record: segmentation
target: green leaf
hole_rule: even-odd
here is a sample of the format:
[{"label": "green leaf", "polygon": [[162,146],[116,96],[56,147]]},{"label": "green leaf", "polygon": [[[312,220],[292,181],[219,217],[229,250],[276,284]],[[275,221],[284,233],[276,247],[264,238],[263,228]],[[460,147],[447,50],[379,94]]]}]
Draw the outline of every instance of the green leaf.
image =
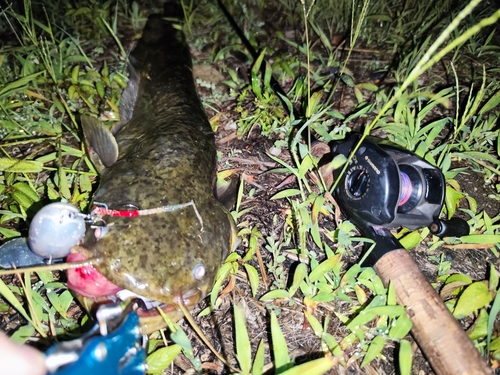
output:
[{"label": "green leaf", "polygon": [[[230,272],[233,268],[233,266],[231,263],[227,263],[226,259],[226,263],[222,265],[217,273],[216,280],[212,289],[212,291],[210,295],[210,302],[211,306],[215,306],[215,305],[217,298],[219,292],[223,282],[228,276]],[[228,258],[233,254],[234,254],[239,257],[239,255],[235,253],[231,253]]]},{"label": "green leaf", "polygon": [[487,329],[488,331],[486,343],[487,347],[487,351],[488,353],[490,349],[491,339],[496,318],[498,315],[500,311],[500,292],[497,291],[495,298],[489,313],[488,321],[488,325]]},{"label": "green leaf", "polygon": [[313,114],[317,112],[318,105],[321,101],[323,95],[323,91],[317,91],[313,93],[312,93],[306,109],[306,117],[309,118],[313,116]]},{"label": "green leaf", "polygon": [[252,90],[256,96],[258,98],[262,100],[262,95],[259,76],[258,74],[263,62],[265,54],[265,49],[263,49],[259,56],[255,61],[251,71],[251,82]]},{"label": "green leaf", "polygon": [[0,234],[6,239],[15,238],[13,237],[18,237],[21,235],[18,231],[6,228],[0,227]]},{"label": "green leaf", "polygon": [[302,281],[304,281],[304,280],[307,275],[308,268],[306,264],[301,262],[297,265],[297,266],[294,272],[292,284],[289,289],[289,295],[292,296],[295,294],[299,287]]},{"label": "green leaf", "polygon": [[330,271],[336,266],[339,261],[340,257],[340,253],[336,255],[332,257],[331,257],[317,266],[310,274],[309,277],[310,282],[314,282],[318,280],[321,276]]},{"label": "green leaf", "polygon": [[326,293],[319,293],[315,296],[313,297],[313,301],[316,302],[327,303],[332,301],[336,299],[336,298],[340,298],[338,294],[337,293],[333,293],[330,292]]},{"label": "green leaf", "polygon": [[396,298],[396,294],[392,282],[390,282],[388,286],[387,299],[387,305],[393,306],[396,305],[397,302]]},{"label": "green leaf", "polygon": [[375,84],[368,82],[364,83],[360,83],[356,84],[356,87],[360,89],[363,89],[374,92],[379,91],[380,88]]},{"label": "green leaf", "polygon": [[258,289],[259,281],[259,276],[257,270],[253,266],[246,263],[244,263],[244,267],[247,273],[249,282],[252,291],[252,295],[254,298],[256,294]]},{"label": "green leaf", "polygon": [[283,334],[281,330],[275,313],[271,310],[271,332],[273,352],[274,357],[275,371],[276,375],[281,374],[291,367],[292,365],[288,352],[287,344]]},{"label": "green leaf", "polygon": [[386,315],[390,317],[395,317],[403,315],[405,315],[405,311],[403,307],[399,305],[395,305],[397,306],[378,306],[370,308],[369,307],[369,311],[374,313],[378,315]]},{"label": "green leaf", "polygon": [[264,362],[264,342],[262,339],[259,343],[255,356],[254,361],[252,368],[252,375],[261,375],[263,374]]},{"label": "green leaf", "polygon": [[460,239],[462,243],[480,244],[495,244],[500,243],[500,235],[478,234],[469,235],[460,237]]},{"label": "green leaf", "polygon": [[341,357],[343,354],[342,348],[339,345],[337,341],[334,336],[328,333],[324,332],[323,333],[321,337],[324,342],[335,357]]},{"label": "green leaf", "polygon": [[368,112],[371,111],[374,106],[374,104],[368,104],[370,105],[365,105],[359,109],[357,107],[357,112],[355,112],[350,115],[345,119],[344,123],[347,123],[355,119],[364,115]]},{"label": "green leaf", "polygon": [[404,248],[408,250],[413,248],[417,246],[421,241],[420,234],[418,231],[413,231],[398,240]]},{"label": "green leaf", "polygon": [[183,330],[179,328],[179,329],[171,335],[171,338],[174,342],[182,347],[182,349],[190,351],[192,348],[191,342]]},{"label": "green leaf", "polygon": [[448,186],[446,186],[445,199],[445,203],[447,211],[448,219],[452,218],[460,201],[463,197],[463,194],[452,188]]},{"label": "green leaf", "polygon": [[34,202],[39,202],[40,198],[37,192],[28,184],[24,182],[18,182],[13,185],[14,188],[19,191],[26,195],[30,200]]},{"label": "green leaf", "polygon": [[3,281],[4,280],[0,279],[0,294],[30,323],[33,324],[32,320],[26,312],[23,306],[22,305],[11,291]]},{"label": "green leaf", "polygon": [[67,313],[66,307],[63,303],[59,297],[59,295],[53,290],[51,289],[46,291],[47,297],[51,303],[52,305],[61,316],[65,319],[67,319],[67,318],[66,311]]},{"label": "green leaf", "polygon": [[72,294],[69,290],[66,290],[60,294],[59,297],[60,302],[62,305],[62,310],[67,312],[72,302],[73,302],[74,298]]},{"label": "green leaf", "polygon": [[169,366],[172,362],[182,350],[181,346],[177,344],[174,344],[167,347],[160,348],[151,354],[146,358],[146,362],[148,370],[147,372],[153,374],[160,373]]},{"label": "green leaf", "polygon": [[342,166],[347,162],[347,160],[346,156],[342,154],[337,154],[330,163],[329,165],[333,170],[338,169]]},{"label": "green leaf", "polygon": [[320,39],[327,51],[331,51],[333,50],[332,46],[330,42],[330,38],[325,34],[321,27],[318,27],[317,23],[315,22],[310,22],[310,24],[315,33],[319,36]]},{"label": "green leaf", "polygon": [[314,160],[310,154],[306,155],[305,155],[298,168],[298,176],[301,180],[305,176],[307,172],[311,170],[314,164]]},{"label": "green leaf", "polygon": [[[372,320],[377,316],[386,315],[384,316],[394,317],[401,316],[405,314],[404,307],[397,305],[395,306],[379,306],[363,309],[347,326],[348,329],[353,330],[355,327],[360,326]],[[376,302],[376,298],[372,302]]]},{"label": "green leaf", "polygon": [[72,70],[71,75],[71,82],[73,85],[77,85],[79,80],[79,70],[80,66],[76,64]]},{"label": "green leaf", "polygon": [[245,312],[243,307],[239,304],[235,304],[234,307],[235,332],[236,348],[236,357],[237,359],[243,374],[250,374],[251,362],[251,347],[249,338],[245,323]]},{"label": "green leaf", "polygon": [[364,310],[362,311],[353,319],[351,321],[346,327],[351,330],[353,330],[357,327],[363,325],[372,320],[378,315],[374,313],[369,311],[369,308],[368,310]]},{"label": "green leaf", "polygon": [[471,333],[470,331],[469,338],[472,340],[476,340],[484,337],[487,336],[488,330],[488,314],[485,309],[481,309],[479,315],[474,323],[473,328]]},{"label": "green leaf", "polygon": [[351,87],[351,88],[355,86],[352,76],[346,74],[342,74],[340,78],[347,86]]},{"label": "green leaf", "polygon": [[403,375],[410,375],[411,373],[412,361],[412,356],[411,345],[409,341],[405,340],[401,340],[400,344],[399,353],[399,366],[400,374]]},{"label": "green leaf", "polygon": [[364,99],[362,91],[356,86],[353,87],[354,94],[356,98],[358,104],[364,102]]},{"label": "green leaf", "polygon": [[305,310],[304,314],[312,328],[316,336],[321,337],[323,332],[323,328],[321,325],[321,324],[315,316],[306,311]]},{"label": "green leaf", "polygon": [[20,88],[26,85],[38,76],[45,72],[45,70],[44,70],[37,73],[26,76],[10,83],[1,88],[0,89],[0,98],[11,93],[12,91]]},{"label": "green leaf", "polygon": [[26,343],[27,340],[34,336],[35,332],[34,326],[30,325],[26,325],[17,329],[16,331],[10,338],[14,343],[18,344],[22,344]]},{"label": "green leaf", "polygon": [[320,375],[325,373],[336,365],[338,365],[334,357],[326,357],[310,361],[294,367],[280,374],[283,375],[305,375],[303,374],[312,375]]},{"label": "green leaf", "polygon": [[27,196],[23,193],[19,191],[14,191],[12,194],[12,198],[22,207],[26,209],[31,207],[31,206],[34,202]]},{"label": "green leaf", "polygon": [[368,299],[364,290],[360,285],[356,284],[354,287],[356,295],[356,297],[360,305],[364,305],[367,301]]},{"label": "green leaf", "polygon": [[412,327],[412,323],[411,321],[406,314],[402,314],[395,322],[393,322],[390,330],[388,336],[393,339],[401,339],[404,337],[408,334]]},{"label": "green leaf", "polygon": [[455,308],[453,314],[455,318],[460,319],[472,313],[477,310],[482,308],[489,304],[492,300],[492,297],[490,293],[486,284],[482,282],[474,282],[466,288],[458,300]]},{"label": "green leaf", "polygon": [[499,105],[500,103],[500,91],[497,91],[483,106],[479,111],[479,115],[481,115],[493,109]]},{"label": "green leaf", "polygon": [[276,299],[280,299],[284,298],[287,299],[291,298],[291,297],[288,291],[284,290],[277,289],[269,292],[260,297],[261,302],[262,301],[268,301]]},{"label": "green leaf", "polygon": [[21,160],[6,158],[1,157],[0,160],[0,171],[20,173],[36,173],[41,172],[43,168],[43,164],[37,161],[29,160]]},{"label": "green leaf", "polygon": [[465,152],[459,152],[453,153],[453,155],[459,157],[463,157],[467,159],[478,160],[484,160],[493,163],[493,164],[500,165],[500,161],[493,155],[491,155],[485,152],[473,151],[467,151]]},{"label": "green leaf", "polygon": [[64,168],[59,168],[59,177],[58,182],[59,192],[65,199],[70,200],[71,198],[71,194],[68,183],[67,178],[66,172],[65,172]]},{"label": "green leaf", "polygon": [[280,199],[298,195],[302,194],[300,193],[302,192],[298,189],[287,189],[277,193],[270,198],[272,200]]},{"label": "green leaf", "polygon": [[51,308],[48,303],[37,291],[33,290],[31,292],[31,297],[33,303],[41,307],[45,312],[50,313]]},{"label": "green leaf", "polygon": [[490,266],[490,275],[488,285],[489,290],[492,292],[497,290],[499,284],[500,278],[499,280],[499,275],[492,263]]},{"label": "green leaf", "polygon": [[369,363],[379,355],[383,348],[385,344],[385,339],[381,336],[376,336],[372,341],[366,353],[362,363],[360,367],[363,367]]},{"label": "green leaf", "polygon": [[471,284],[473,280],[466,275],[460,274],[452,274],[454,275],[450,275],[446,280],[445,284],[448,284],[452,282],[460,282],[465,284],[466,285]]}]

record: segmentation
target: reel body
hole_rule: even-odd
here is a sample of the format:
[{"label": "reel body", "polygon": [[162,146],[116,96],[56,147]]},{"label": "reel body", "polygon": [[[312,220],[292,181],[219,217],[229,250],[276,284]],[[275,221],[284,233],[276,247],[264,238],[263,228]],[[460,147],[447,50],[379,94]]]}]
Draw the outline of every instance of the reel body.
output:
[{"label": "reel body", "polygon": [[[429,226],[437,220],[443,206],[445,193],[445,180],[442,171],[410,152],[393,146],[380,143],[377,139],[369,137],[363,141],[340,180],[334,193],[335,197],[343,212],[349,217],[372,226],[381,226],[387,228],[394,228],[402,226],[413,229]],[[345,141],[335,144],[332,148],[333,154],[344,154],[347,158],[360,139],[360,134],[353,134]]]}]

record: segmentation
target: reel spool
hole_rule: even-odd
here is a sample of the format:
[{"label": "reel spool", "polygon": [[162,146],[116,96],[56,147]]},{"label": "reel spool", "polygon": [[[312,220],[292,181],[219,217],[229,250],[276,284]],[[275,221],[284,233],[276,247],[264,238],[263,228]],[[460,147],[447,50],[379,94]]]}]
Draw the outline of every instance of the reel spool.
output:
[{"label": "reel spool", "polygon": [[[338,184],[334,194],[339,205],[348,217],[354,217],[372,226],[380,226],[391,229],[403,226],[413,230],[428,226],[435,235],[446,236],[460,236],[468,234],[469,230],[467,223],[460,219],[460,225],[455,218],[452,226],[438,219],[444,202],[445,192],[445,178],[439,169],[412,153],[394,146],[380,143],[376,138],[368,137],[360,146]],[[347,140],[335,144],[332,148],[333,154],[342,154],[347,157],[360,138],[360,134],[353,134]]]}]

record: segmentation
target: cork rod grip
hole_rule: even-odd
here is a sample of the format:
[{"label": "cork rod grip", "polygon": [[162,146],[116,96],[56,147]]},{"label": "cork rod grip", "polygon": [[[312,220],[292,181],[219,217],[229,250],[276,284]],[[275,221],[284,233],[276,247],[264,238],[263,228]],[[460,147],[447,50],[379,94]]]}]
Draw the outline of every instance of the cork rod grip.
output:
[{"label": "cork rod grip", "polygon": [[413,323],[412,332],[414,337],[436,373],[440,375],[455,375],[492,374],[492,371],[474,346],[472,342],[445,305],[440,297],[425,278],[418,266],[406,250],[399,249],[388,252],[377,261],[374,268],[385,284],[392,283],[399,303],[406,308],[407,314]]}]

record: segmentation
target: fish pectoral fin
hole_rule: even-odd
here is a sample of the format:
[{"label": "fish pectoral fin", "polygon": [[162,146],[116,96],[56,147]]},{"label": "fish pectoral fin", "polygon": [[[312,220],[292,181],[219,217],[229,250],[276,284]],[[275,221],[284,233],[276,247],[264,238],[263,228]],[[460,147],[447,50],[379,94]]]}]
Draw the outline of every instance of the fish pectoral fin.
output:
[{"label": "fish pectoral fin", "polygon": [[235,175],[231,175],[228,180],[222,178],[218,178],[215,188],[215,192],[217,199],[226,209],[231,210],[235,206],[237,198],[238,190],[240,184],[239,177]]},{"label": "fish pectoral fin", "polygon": [[118,145],[115,138],[111,132],[101,121],[96,118],[84,115],[81,115],[81,121],[82,127],[90,158],[100,173],[105,167],[109,167],[117,161],[119,153]]}]

